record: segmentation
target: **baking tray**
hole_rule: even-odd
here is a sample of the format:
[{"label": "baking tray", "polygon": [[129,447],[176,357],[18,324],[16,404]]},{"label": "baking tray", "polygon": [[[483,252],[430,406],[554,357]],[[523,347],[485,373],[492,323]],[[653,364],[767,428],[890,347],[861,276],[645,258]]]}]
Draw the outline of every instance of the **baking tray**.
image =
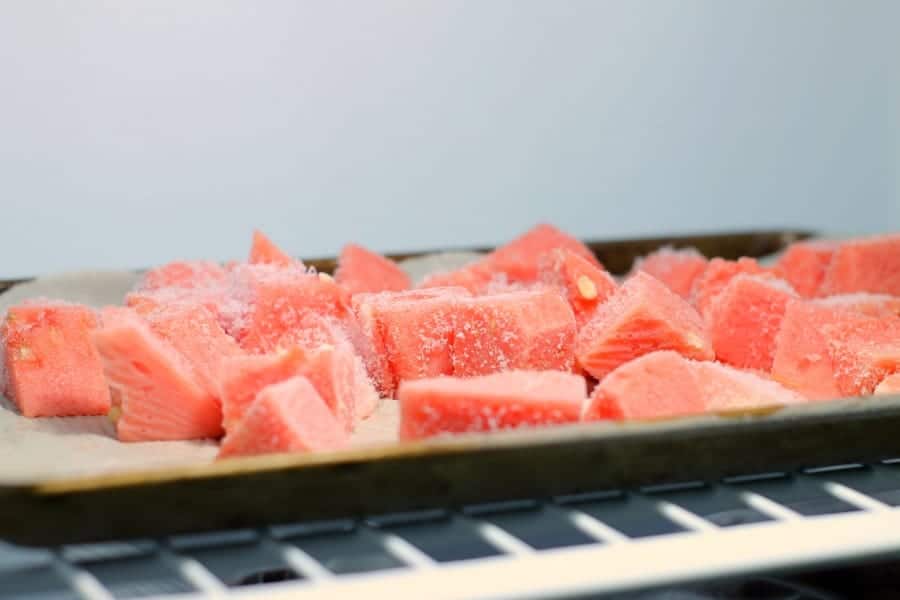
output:
[{"label": "baking tray", "polygon": [[[44,478],[26,482],[8,480],[0,467],[0,537],[21,544],[49,545],[257,526],[282,522],[350,517],[520,498],[577,494],[590,491],[698,480],[844,462],[871,461],[900,455],[900,396],[835,401],[749,414],[709,415],[697,418],[626,424],[594,423],[484,435],[471,435],[413,443],[391,443],[333,453],[267,456],[154,469],[139,469],[105,475]],[[588,243],[612,272],[626,272],[634,258],[665,244],[696,247],[709,256],[764,256],[778,252],[790,242],[810,236],[809,232],[793,230],[703,235]],[[333,259],[307,261],[325,272],[334,267]]]}]

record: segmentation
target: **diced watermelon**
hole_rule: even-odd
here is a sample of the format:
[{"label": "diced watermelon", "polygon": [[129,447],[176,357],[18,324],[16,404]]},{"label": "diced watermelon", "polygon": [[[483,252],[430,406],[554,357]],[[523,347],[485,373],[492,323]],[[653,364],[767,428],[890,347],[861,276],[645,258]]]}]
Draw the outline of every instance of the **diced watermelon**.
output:
[{"label": "diced watermelon", "polygon": [[482,261],[477,261],[457,270],[435,273],[426,277],[418,287],[425,289],[457,287],[466,289],[472,294],[480,294],[484,292],[493,279],[494,275]]},{"label": "diced watermelon", "polygon": [[817,295],[824,279],[826,271],[831,261],[838,244],[825,241],[810,241],[792,243],[778,261],[776,268],[780,275],[788,281],[801,297],[811,298]]},{"label": "diced watermelon", "polygon": [[532,282],[538,280],[538,265],[542,256],[555,249],[567,249],[585,259],[598,267],[602,267],[593,252],[577,239],[549,224],[540,224],[512,241],[496,249],[484,259],[491,272],[505,274],[510,282]]},{"label": "diced watermelon", "polygon": [[840,244],[826,273],[822,288],[822,295],[830,295],[860,292],[882,293],[900,296],[900,234],[894,234],[850,241]]},{"label": "diced watermelon", "polygon": [[402,382],[398,390],[398,398],[401,408],[400,439],[413,440],[437,435],[495,431],[574,422],[578,421],[586,395],[586,382],[581,376],[557,371],[509,371],[501,373],[467,378],[444,377]]},{"label": "diced watermelon", "polygon": [[255,230],[253,234],[252,244],[249,259],[249,264],[283,266],[291,266],[299,268],[304,268],[302,261],[291,257],[280,248],[259,230]]},{"label": "diced watermelon", "polygon": [[222,402],[223,425],[226,431],[233,431],[241,420],[258,393],[268,386],[286,380],[299,374],[300,368],[306,357],[306,353],[298,347],[290,347],[276,353],[261,355],[244,355],[224,359],[221,366],[221,377],[219,383],[219,396]]},{"label": "diced watermelon", "polygon": [[351,294],[363,292],[401,291],[410,289],[411,283],[409,277],[396,263],[381,255],[355,244],[348,244],[342,249],[338,261],[338,267],[335,273],[335,280]]},{"label": "diced watermelon", "polygon": [[816,302],[822,305],[838,308],[845,308],[857,311],[870,316],[881,318],[900,317],[900,296],[894,296],[886,294],[874,294],[862,292],[849,294],[843,294],[817,299]]},{"label": "diced watermelon", "polygon": [[602,380],[593,391],[584,415],[584,420],[654,420],[695,415],[711,412],[729,412],[753,410],[805,402],[803,397],[765,378],[718,363],[690,360],[673,351],[657,351],[643,356],[619,367]]},{"label": "diced watermelon", "polygon": [[116,424],[119,440],[128,442],[139,441],[178,440],[218,437],[222,434],[220,402],[201,385],[191,367],[178,351],[154,333],[146,322],[129,309],[109,307],[102,311],[102,327],[94,333],[94,340],[102,360],[107,381],[122,406],[114,406],[114,412],[119,412]]},{"label": "diced watermelon", "polygon": [[713,347],[718,360],[737,367],[767,371],[771,370],[775,347],[775,338],[779,330],[788,301],[797,296],[791,287],[781,280],[741,274],[732,279],[712,303],[709,313],[709,322]]},{"label": "diced watermelon", "polygon": [[870,394],[885,376],[900,368],[900,319],[879,319],[851,310],[828,307],[817,303],[793,301],[788,304],[781,330],[776,338],[776,349],[772,372],[776,380],[812,399],[821,399]]},{"label": "diced watermelon", "polygon": [[226,272],[219,264],[208,261],[175,261],[147,271],[136,288],[140,291],[147,291],[165,288],[183,288],[187,289],[204,287],[213,284],[224,281],[227,276]]},{"label": "diced watermelon", "polygon": [[710,260],[705,270],[695,280],[692,292],[692,302],[702,316],[706,317],[709,309],[717,295],[721,292],[732,278],[741,273],[753,275],[759,275],[768,272],[752,258],[743,257],[736,261],[732,261],[716,258]]},{"label": "diced watermelon", "polygon": [[240,265],[234,269],[234,296],[238,309],[235,313],[224,315],[227,331],[237,339],[242,348],[251,352],[265,353],[276,350],[280,341],[297,328],[305,314],[313,313],[342,320],[347,319],[351,314],[348,295],[329,275],[308,273],[304,269],[266,265]]},{"label": "diced watermelon", "polygon": [[875,389],[874,394],[879,395],[900,394],[900,373],[894,373],[884,378]]},{"label": "diced watermelon", "polygon": [[310,382],[301,375],[265,388],[260,392],[242,420],[223,440],[218,457],[222,458],[260,454],[336,450],[346,447],[349,442],[348,435]]},{"label": "diced watermelon", "polygon": [[590,320],[599,305],[606,301],[618,287],[615,281],[606,271],[579,255],[567,249],[558,249],[552,251],[541,259],[540,268],[541,280],[547,284],[562,287],[574,314],[578,328]]},{"label": "diced watermelon", "polygon": [[620,365],[645,354],[658,350],[674,350],[688,357],[711,361],[714,355],[708,331],[701,317],[686,301],[650,275],[639,271],[624,283],[598,310],[594,318],[580,330],[576,338],[575,347],[576,360],[585,371],[600,379]]},{"label": "diced watermelon", "polygon": [[110,406],[109,391],[105,381],[100,357],[93,343],[92,336],[98,325],[97,318],[93,310],[85,306],[51,301],[35,301],[10,308],[0,326],[0,361],[6,382],[0,385],[25,417],[50,417],[106,414]]},{"label": "diced watermelon", "polygon": [[572,310],[566,301],[555,289],[546,288],[539,290],[514,292],[471,298],[460,302],[456,308],[450,355],[453,369],[441,372],[458,376],[482,375],[507,370],[560,370],[571,371],[574,365],[574,342],[576,325]]},{"label": "diced watermelon", "polygon": [[202,305],[174,304],[157,309],[145,316],[153,331],[160,336],[179,352],[191,366],[198,381],[209,393],[218,399],[219,391],[220,366],[223,359],[244,354],[234,339],[226,334],[213,313]]},{"label": "diced watermelon", "polygon": [[453,371],[450,355],[450,343],[455,330],[460,300],[470,295],[464,288],[429,288],[402,292],[385,292],[377,294],[356,294],[352,301],[356,314],[363,329],[372,341],[375,355],[382,359],[369,371],[382,394],[386,396],[392,395],[397,383],[404,379],[415,379],[449,374]]},{"label": "diced watermelon", "polygon": [[673,291],[685,299],[689,299],[695,281],[704,272],[708,263],[707,259],[694,248],[681,248],[677,249],[670,246],[665,246],[636,261],[631,273],[642,271],[658,279]]}]

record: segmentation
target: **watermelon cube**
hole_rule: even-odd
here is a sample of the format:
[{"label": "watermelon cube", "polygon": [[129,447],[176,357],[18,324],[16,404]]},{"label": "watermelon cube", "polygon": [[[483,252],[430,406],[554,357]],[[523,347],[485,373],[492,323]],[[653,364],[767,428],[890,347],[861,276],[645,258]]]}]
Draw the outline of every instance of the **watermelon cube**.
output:
[{"label": "watermelon cube", "polygon": [[302,261],[293,258],[281,249],[264,234],[260,230],[255,230],[253,234],[251,249],[248,262],[251,264],[264,265],[270,265],[288,267],[304,268]]},{"label": "watermelon cube", "polygon": [[268,386],[260,392],[239,424],[224,437],[218,458],[276,453],[339,450],[349,445],[349,437],[339,421],[335,418],[311,383],[301,375],[282,382]]},{"label": "watermelon cube", "polygon": [[438,435],[496,431],[574,422],[578,422],[586,396],[586,382],[581,376],[557,371],[509,371],[501,373],[466,378],[444,377],[401,382],[398,392],[401,414],[399,437],[403,440],[414,440]]},{"label": "watermelon cube", "polygon": [[116,420],[117,433],[120,440],[129,442],[140,441],[181,440],[219,437],[222,433],[222,414],[219,401],[202,386],[188,361],[171,345],[153,332],[145,321],[130,309],[110,307],[102,311],[102,326],[94,334],[94,341],[101,357],[107,381],[120,405],[114,407],[112,413]]},{"label": "watermelon cube", "polygon": [[242,348],[250,352],[264,353],[276,350],[280,342],[296,329],[304,316],[312,313],[344,320],[351,316],[348,294],[328,275],[309,273],[300,268],[265,265],[238,265],[233,272],[234,284],[232,292],[236,302],[233,306],[234,310],[223,315],[228,333],[234,336]]},{"label": "watermelon cube", "polygon": [[538,280],[539,272],[539,262],[542,256],[556,249],[567,249],[598,267],[602,267],[593,252],[580,241],[549,224],[540,224],[508,243],[496,249],[483,260],[491,272],[505,274],[509,282],[533,282]]},{"label": "watermelon cube", "polygon": [[743,257],[736,261],[731,261],[719,258],[714,258],[710,260],[705,270],[695,280],[691,295],[693,303],[702,316],[706,317],[714,300],[732,278],[742,273],[752,275],[760,275],[768,272],[752,258]]},{"label": "watermelon cube", "polygon": [[780,276],[787,280],[801,297],[810,298],[817,296],[824,279],[826,271],[837,247],[837,243],[824,241],[810,241],[792,243],[777,262],[776,269]]},{"label": "watermelon cube", "polygon": [[884,378],[875,389],[874,394],[879,395],[889,395],[900,394],[900,373],[894,373]]},{"label": "watermelon cube", "polygon": [[571,371],[574,365],[574,343],[576,324],[572,310],[568,303],[555,289],[545,288],[540,290],[512,292],[466,299],[457,304],[449,356],[453,368],[443,373],[459,376],[483,375],[508,370],[560,370]]},{"label": "watermelon cube", "polygon": [[10,308],[0,326],[0,368],[6,381],[0,386],[26,417],[50,417],[106,414],[110,406],[110,397],[99,355],[91,337],[99,324],[93,310],[85,306],[49,301],[36,301]]},{"label": "watermelon cube", "polygon": [[207,392],[218,399],[219,389],[220,366],[223,359],[245,354],[235,340],[225,333],[214,314],[203,305],[183,304],[172,304],[157,309],[144,316],[153,331],[180,353],[191,367],[197,379]]},{"label": "watermelon cube", "polygon": [[618,287],[615,281],[605,270],[578,254],[567,249],[555,249],[541,259],[540,266],[541,279],[544,283],[562,288],[574,313],[578,329],[591,319],[596,310]]},{"label": "watermelon cube", "polygon": [[776,380],[812,399],[821,399],[870,394],[885,376],[900,368],[900,319],[880,319],[852,310],[829,307],[813,302],[792,301],[788,303],[781,329],[776,339],[776,349],[771,373]]},{"label": "watermelon cube", "polygon": [[631,273],[642,271],[658,279],[674,292],[684,298],[689,300],[695,280],[704,272],[708,263],[707,259],[694,248],[686,248],[676,249],[669,246],[665,246],[636,261]]},{"label": "watermelon cube", "polygon": [[348,244],[342,249],[338,261],[338,267],[335,273],[335,280],[351,294],[363,292],[402,291],[408,289],[412,286],[408,276],[394,261],[356,244]]},{"label": "watermelon cube", "polygon": [[788,300],[798,297],[792,288],[782,280],[739,274],[731,280],[713,302],[709,312],[709,322],[713,347],[718,360],[736,367],[766,371],[771,370],[775,347],[775,337],[779,331]]},{"label": "watermelon cube", "polygon": [[148,270],[136,287],[140,291],[149,291],[164,288],[183,288],[187,289],[200,288],[222,282],[226,279],[227,273],[219,264],[208,261],[176,261]]},{"label": "watermelon cube", "polygon": [[858,292],[859,293],[843,294],[817,299],[816,302],[824,306],[851,309],[873,317],[882,318],[900,317],[900,297],[887,294],[877,294]]},{"label": "watermelon cube", "polygon": [[247,411],[259,392],[268,386],[284,381],[299,374],[300,368],[306,357],[306,353],[298,347],[291,347],[272,354],[258,355],[242,355],[225,358],[222,362],[218,396],[222,399],[222,423],[226,431],[233,431]]},{"label": "watermelon cube", "polygon": [[477,261],[459,269],[435,273],[427,275],[418,288],[462,288],[475,295],[485,292],[495,275],[483,261]]},{"label": "watermelon cube", "polygon": [[620,365],[645,354],[658,350],[674,350],[690,358],[710,361],[714,356],[708,330],[700,315],[683,299],[653,277],[639,271],[624,283],[598,310],[594,318],[578,332],[575,344],[575,354],[578,364],[597,379],[601,379]]},{"label": "watermelon cube", "polygon": [[712,412],[750,411],[805,402],[805,398],[765,378],[718,363],[690,360],[673,351],[656,351],[620,366],[598,383],[592,394],[584,414],[584,420],[652,420],[696,415]]},{"label": "watermelon cube", "polygon": [[895,234],[849,241],[839,245],[827,270],[822,286],[822,295],[831,295],[858,292],[883,293],[900,296],[900,234]]}]

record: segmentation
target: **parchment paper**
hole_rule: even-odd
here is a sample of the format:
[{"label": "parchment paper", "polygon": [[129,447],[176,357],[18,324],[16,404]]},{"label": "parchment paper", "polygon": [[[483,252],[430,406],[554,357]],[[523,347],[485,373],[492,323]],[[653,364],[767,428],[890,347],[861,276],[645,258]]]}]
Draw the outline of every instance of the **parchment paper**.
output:
[{"label": "parchment paper", "polygon": [[[21,416],[7,399],[0,396],[0,484],[28,483],[52,478],[91,475],[144,468],[150,468],[213,461],[219,445],[212,441],[121,443],[115,439],[114,427],[107,417],[74,417],[29,419]],[[126,293],[136,284],[140,277],[131,272],[101,272],[83,271],[43,277],[14,287],[0,296],[0,315],[4,314],[7,308],[29,298],[45,297],[76,302],[99,308],[110,304],[121,304]],[[399,416],[396,401],[385,398],[376,413],[359,424],[353,438],[355,447],[395,440]],[[457,268],[477,258],[479,254],[458,252],[439,254],[404,261],[401,265],[414,281],[418,282],[429,273]]]}]

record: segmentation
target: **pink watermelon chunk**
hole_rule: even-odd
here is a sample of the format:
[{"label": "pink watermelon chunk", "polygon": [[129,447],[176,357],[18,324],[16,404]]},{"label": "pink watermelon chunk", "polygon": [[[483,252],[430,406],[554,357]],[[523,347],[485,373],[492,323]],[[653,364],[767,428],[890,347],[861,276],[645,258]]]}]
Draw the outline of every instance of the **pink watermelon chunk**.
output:
[{"label": "pink watermelon chunk", "polygon": [[707,259],[694,248],[675,249],[669,246],[665,246],[638,260],[635,264],[632,273],[642,271],[658,279],[674,292],[684,298],[689,300],[695,280],[704,272],[708,263]]},{"label": "pink watermelon chunk", "polygon": [[578,332],[575,344],[576,359],[581,367],[599,380],[617,367],[638,357],[657,350],[674,350],[690,358],[710,361],[714,356],[708,330],[699,314],[683,299],[653,277],[640,271],[624,283],[605,304],[600,306],[594,318]]},{"label": "pink watermelon chunk", "polygon": [[889,235],[855,240],[840,244],[827,270],[822,287],[822,295],[832,295],[859,292],[882,293],[900,296],[900,234]]},{"label": "pink watermelon chunk", "polygon": [[801,393],[811,399],[823,399],[870,394],[881,380],[900,366],[900,320],[874,318],[852,310],[838,309],[811,302],[791,301],[788,305],[776,343],[772,374],[777,381]]},{"label": "pink watermelon chunk", "polygon": [[800,296],[807,298],[811,298],[817,295],[825,277],[826,271],[837,247],[836,243],[824,241],[812,241],[808,242],[798,242],[791,244],[779,260],[776,266],[778,273],[791,284]]},{"label": "pink watermelon chunk", "polygon": [[297,329],[304,316],[311,313],[334,318],[342,321],[351,317],[349,296],[329,275],[308,273],[304,269],[266,265],[239,265],[233,270],[235,311],[224,315],[227,332],[236,338],[241,347],[250,352],[264,353],[276,350],[280,342]]},{"label": "pink watermelon chunk", "polygon": [[342,449],[350,443],[347,433],[325,404],[311,383],[305,377],[297,376],[265,388],[260,392],[240,423],[226,435],[220,448],[218,458],[275,453],[322,451]]},{"label": "pink watermelon chunk", "polygon": [[214,438],[222,435],[220,403],[199,382],[190,365],[174,348],[154,333],[146,322],[129,309],[109,307],[102,311],[102,327],[94,333],[94,341],[101,357],[107,381],[121,405],[114,407],[114,413],[119,413],[116,425],[119,439],[126,442]]},{"label": "pink watermelon chunk", "polygon": [[401,408],[400,439],[413,440],[437,435],[495,431],[575,422],[579,420],[586,393],[586,382],[581,376],[555,371],[509,371],[501,373],[467,378],[445,377],[402,382],[398,390],[398,398]]},{"label": "pink watermelon chunk", "polygon": [[643,356],[619,367],[602,380],[594,390],[584,414],[584,420],[653,420],[696,415],[711,412],[729,412],[753,410],[805,402],[805,398],[765,378],[718,363],[690,360],[673,351],[658,351]]},{"label": "pink watermelon chunk", "polygon": [[145,274],[136,288],[140,291],[149,291],[164,288],[199,288],[224,281],[228,274],[219,264],[208,261],[175,261],[150,270]]},{"label": "pink watermelon chunk", "polygon": [[542,256],[556,249],[567,249],[598,267],[602,267],[593,252],[580,241],[549,224],[540,224],[508,243],[498,248],[484,259],[491,272],[505,274],[509,282],[533,282],[538,280],[539,270],[539,262]]},{"label": "pink watermelon chunk", "polygon": [[815,300],[819,304],[836,308],[844,308],[854,310],[873,317],[882,318],[900,317],[900,296],[894,296],[886,294],[874,294],[862,292],[830,296]]},{"label": "pink watermelon chunk", "polygon": [[351,294],[363,292],[402,291],[408,289],[412,286],[408,275],[394,262],[381,255],[355,244],[347,244],[342,250],[338,260],[338,267],[335,273],[335,280]]},{"label": "pink watermelon chunk", "polygon": [[0,386],[26,417],[50,417],[106,414],[110,406],[110,396],[104,377],[100,357],[93,343],[92,336],[98,325],[97,318],[93,310],[85,306],[49,301],[37,301],[10,308],[0,326],[0,361],[5,381]]},{"label": "pink watermelon chunk", "polygon": [[741,274],[731,280],[713,302],[709,312],[709,322],[713,347],[718,360],[736,367],[766,371],[771,371],[775,348],[775,338],[779,330],[788,301],[797,297],[789,285],[781,280]]},{"label": "pink watermelon chunk", "polygon": [[692,302],[702,316],[706,317],[713,302],[719,293],[723,290],[730,280],[739,274],[760,275],[768,272],[753,259],[744,257],[736,261],[730,261],[718,258],[710,260],[706,269],[695,281],[692,292]]},{"label": "pink watermelon chunk", "polygon": [[877,395],[883,395],[900,394],[900,373],[894,373],[886,377],[882,381],[876,388],[874,392]]},{"label": "pink watermelon chunk", "polygon": [[437,273],[427,276],[419,286],[421,288],[449,288],[453,287],[462,288],[475,295],[483,293],[495,276],[481,260],[456,270]]},{"label": "pink watermelon chunk", "polygon": [[547,288],[539,290],[512,292],[466,299],[458,304],[455,311],[450,352],[452,367],[442,373],[463,376],[483,375],[506,370],[560,370],[571,371],[574,365],[574,343],[576,324],[571,307],[555,289]]},{"label": "pink watermelon chunk", "polygon": [[304,268],[302,261],[295,259],[286,253],[259,230],[255,230],[253,234],[252,243],[249,258],[249,264]]},{"label": "pink watermelon chunk", "polygon": [[191,366],[198,381],[208,393],[218,398],[220,370],[222,359],[245,354],[234,339],[226,334],[213,313],[201,305],[175,304],[161,307],[145,316],[153,331],[178,351]]},{"label": "pink watermelon chunk", "polygon": [[557,249],[542,257],[540,265],[541,279],[544,283],[562,288],[574,313],[578,329],[591,319],[598,306],[607,300],[618,287],[614,279],[604,270],[582,256],[567,249]]},{"label": "pink watermelon chunk", "polygon": [[219,383],[219,396],[222,402],[223,426],[226,431],[233,431],[242,419],[259,392],[268,386],[284,381],[298,375],[306,356],[305,352],[298,347],[291,347],[276,353],[261,355],[248,355],[236,356],[224,359],[221,366],[221,377]]},{"label": "pink watermelon chunk", "polygon": [[429,288],[402,292],[385,292],[377,294],[359,294],[354,296],[352,302],[361,327],[371,341],[375,356],[380,357],[378,363],[369,371],[379,390],[385,396],[392,395],[397,383],[404,379],[414,379],[451,374],[450,342],[456,329],[456,318],[461,300],[470,295],[464,288]]}]

